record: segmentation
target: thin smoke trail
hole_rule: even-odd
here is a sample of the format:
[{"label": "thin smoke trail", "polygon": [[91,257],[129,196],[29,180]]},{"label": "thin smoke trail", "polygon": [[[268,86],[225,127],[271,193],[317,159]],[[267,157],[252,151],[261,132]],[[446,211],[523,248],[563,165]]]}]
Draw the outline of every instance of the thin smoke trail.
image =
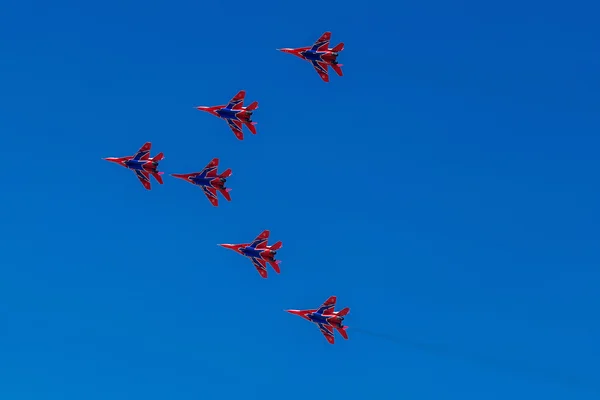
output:
[{"label": "thin smoke trail", "polygon": [[480,354],[472,353],[454,349],[448,345],[419,342],[411,338],[394,335],[355,328],[353,331],[377,338],[389,341],[399,345],[406,346],[438,356],[460,360],[473,362],[499,371],[501,370],[512,375],[519,375],[525,378],[535,378],[546,382],[563,384],[575,389],[582,389],[596,393],[600,393],[600,389],[596,382],[587,381],[574,376],[568,375],[561,371],[527,364],[520,360],[504,360]]}]

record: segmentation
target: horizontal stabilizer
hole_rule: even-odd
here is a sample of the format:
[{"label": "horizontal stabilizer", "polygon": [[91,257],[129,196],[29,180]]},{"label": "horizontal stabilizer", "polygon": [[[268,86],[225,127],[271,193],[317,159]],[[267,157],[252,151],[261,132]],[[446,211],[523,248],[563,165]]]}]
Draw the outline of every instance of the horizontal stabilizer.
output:
[{"label": "horizontal stabilizer", "polygon": [[232,171],[231,169],[227,169],[227,170],[220,174],[219,177],[220,178],[227,178],[231,176],[232,175]]},{"label": "horizontal stabilizer", "polygon": [[162,173],[152,173],[153,177],[157,180],[158,183],[162,185],[163,184]]},{"label": "horizontal stabilizer", "polygon": [[343,72],[341,68],[342,66],[342,64],[331,64],[332,69],[336,72],[338,76],[343,76]]},{"label": "horizontal stabilizer", "polygon": [[220,191],[223,196],[227,201],[231,201],[231,196],[229,192],[232,190],[229,188],[225,188],[227,189],[221,189]]},{"label": "horizontal stabilizer", "polygon": [[156,155],[156,156],[152,158],[152,161],[157,162],[158,162],[164,159],[164,154],[161,152]]},{"label": "horizontal stabilizer", "polygon": [[341,328],[336,328],[337,330],[344,339],[348,340],[348,335],[346,331],[348,328],[349,327],[345,326]]},{"label": "horizontal stabilizer", "polygon": [[350,308],[347,307],[341,310],[337,313],[338,316],[342,316],[342,317],[347,315],[350,311]]},{"label": "horizontal stabilizer", "polygon": [[246,125],[252,134],[256,134],[257,133],[255,125],[256,125],[256,122],[251,122],[253,123],[246,123]]},{"label": "horizontal stabilizer", "polygon": [[282,262],[279,260],[271,262],[269,262],[269,263],[275,271],[275,272],[279,274],[280,272],[280,268],[279,264]]},{"label": "horizontal stabilizer", "polygon": [[336,52],[341,52],[344,48],[344,43],[342,43],[344,42],[340,43],[334,47],[331,51]]}]

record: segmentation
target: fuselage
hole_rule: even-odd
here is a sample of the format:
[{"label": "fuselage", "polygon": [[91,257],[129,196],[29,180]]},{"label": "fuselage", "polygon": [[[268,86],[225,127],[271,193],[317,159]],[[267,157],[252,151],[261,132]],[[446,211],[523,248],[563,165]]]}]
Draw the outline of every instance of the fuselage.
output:
[{"label": "fuselage", "polygon": [[327,62],[334,63],[338,55],[339,54],[328,51],[324,52],[325,51],[317,51],[307,50],[300,53],[304,58],[310,61],[323,61]]},{"label": "fuselage", "polygon": [[250,116],[251,116],[252,112],[243,110],[235,110],[226,108],[222,108],[216,111],[216,113],[222,118],[237,120],[249,120]]},{"label": "fuselage", "polygon": [[216,179],[214,178],[209,178],[199,175],[197,176],[192,178],[192,182],[196,185],[201,186],[215,186],[211,183]]},{"label": "fuselage", "polygon": [[261,253],[266,249],[257,249],[253,247],[247,246],[248,247],[241,248],[240,251],[244,256],[249,257],[258,258],[262,258]]},{"label": "fuselage", "polygon": [[276,251],[271,250],[267,247],[258,249],[254,247],[246,246],[248,247],[239,248],[239,252],[243,255],[250,258],[255,258],[262,259],[269,262],[275,262]]},{"label": "fuselage", "polygon": [[326,325],[337,326],[342,327],[343,318],[336,315],[325,315],[315,312],[307,314],[307,316],[312,322],[326,324]]},{"label": "fuselage", "polygon": [[124,165],[128,168],[134,170],[156,171],[158,164],[147,160],[136,160],[130,159],[132,160],[125,160]]}]

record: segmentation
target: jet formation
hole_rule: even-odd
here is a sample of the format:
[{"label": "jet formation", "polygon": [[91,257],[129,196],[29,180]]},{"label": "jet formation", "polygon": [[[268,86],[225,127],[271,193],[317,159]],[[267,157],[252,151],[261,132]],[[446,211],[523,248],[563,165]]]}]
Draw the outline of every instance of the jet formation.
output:
[{"label": "jet formation", "polygon": [[[246,91],[241,89],[227,104],[212,106],[196,106],[197,110],[204,111],[225,121],[238,140],[244,141],[243,130],[245,126],[253,135],[257,135],[256,122],[252,120],[253,113],[258,109],[258,101],[254,101],[247,106],[244,106]],[[317,73],[324,82],[329,82],[328,66],[332,68],[339,76],[343,76],[342,65],[338,61],[339,54],[344,48],[344,43],[340,43],[332,48],[329,47],[332,32],[324,32],[312,46],[296,48],[282,48],[276,50],[294,55],[311,63]],[[231,202],[230,188],[226,186],[227,179],[232,175],[232,169],[227,169],[221,173],[218,172],[220,158],[213,158],[200,172],[182,173],[171,173],[170,176],[180,179],[200,188],[213,207],[219,207],[219,194],[229,202]],[[281,261],[275,259],[278,250],[282,248],[282,242],[278,241],[272,245],[268,245],[270,230],[263,230],[251,243],[227,244],[219,244],[219,246],[233,251],[249,259],[261,277],[268,278],[267,265],[270,265],[277,274],[281,274],[280,265]],[[134,155],[121,157],[108,157],[103,160],[115,163],[132,171],[146,190],[152,190],[150,175],[162,186],[164,172],[158,170],[159,163],[166,157],[161,151],[153,157],[149,156],[153,144],[147,141]],[[344,308],[338,312],[334,311],[337,296],[331,296],[318,309],[300,310],[285,310],[301,317],[317,325],[329,344],[335,344],[334,330],[338,331],[344,339],[348,339],[346,328],[342,323],[350,308]]]}]

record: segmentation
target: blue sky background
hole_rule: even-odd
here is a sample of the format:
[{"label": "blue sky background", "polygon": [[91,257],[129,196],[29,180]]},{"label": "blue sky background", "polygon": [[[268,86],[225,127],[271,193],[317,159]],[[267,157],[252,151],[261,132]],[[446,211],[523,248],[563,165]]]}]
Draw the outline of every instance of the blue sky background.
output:
[{"label": "blue sky background", "polygon": [[[599,207],[599,7],[593,2],[570,2],[568,6],[540,1],[466,2],[240,2],[159,1],[47,2],[22,0],[4,3],[0,26],[0,142],[3,154],[0,243],[0,398],[8,400],[187,399],[356,399],[597,399],[599,394]],[[160,166],[167,173],[195,172],[219,156],[222,169],[231,168],[232,201],[214,209],[198,188],[166,176],[164,185],[145,191],[132,173],[100,158],[133,154],[147,140],[167,156]],[[341,58],[346,76],[323,83],[308,63],[274,49],[310,45],[326,30],[333,31],[332,44],[347,43]],[[239,142],[223,122],[193,107],[226,103],[239,89],[247,90],[247,102],[259,100],[257,134]],[[314,326],[282,310],[316,307],[330,295],[338,295],[338,307],[349,306],[349,340],[329,345]],[[262,281],[248,260],[215,244],[250,241],[264,229],[271,229],[272,241],[282,240],[282,273]]]}]

